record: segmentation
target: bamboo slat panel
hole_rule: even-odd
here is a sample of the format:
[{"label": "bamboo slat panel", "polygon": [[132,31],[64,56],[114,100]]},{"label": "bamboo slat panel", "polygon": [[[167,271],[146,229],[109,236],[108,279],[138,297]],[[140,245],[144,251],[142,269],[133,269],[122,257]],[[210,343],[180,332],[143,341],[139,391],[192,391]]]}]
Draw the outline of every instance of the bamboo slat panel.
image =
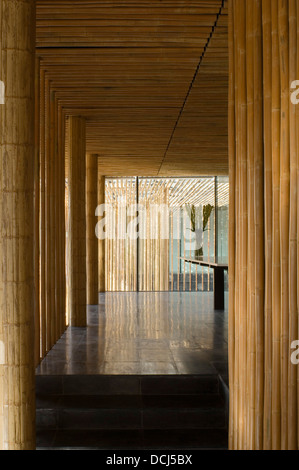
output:
[{"label": "bamboo slat panel", "polygon": [[[227,137],[227,83],[228,79],[227,28],[227,12],[222,0],[204,0],[159,2],[155,0],[144,2],[131,1],[129,5],[122,1],[101,2],[37,0],[37,50],[41,60],[41,67],[55,92],[59,103],[69,115],[83,115],[86,119],[87,153],[101,155],[100,167],[102,174],[112,176],[156,175],[186,176],[228,173]],[[211,144],[214,149],[213,155],[208,151]]]}]

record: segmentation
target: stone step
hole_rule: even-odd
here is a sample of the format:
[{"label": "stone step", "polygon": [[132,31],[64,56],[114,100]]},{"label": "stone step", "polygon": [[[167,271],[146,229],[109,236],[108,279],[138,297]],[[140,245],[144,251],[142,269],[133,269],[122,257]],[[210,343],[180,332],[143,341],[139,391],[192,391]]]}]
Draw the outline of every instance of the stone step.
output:
[{"label": "stone step", "polygon": [[161,396],[76,396],[48,397],[38,396],[37,401],[37,425],[39,429],[111,429],[115,428],[122,429],[184,428],[223,428],[225,424],[225,415],[224,404],[219,395],[189,396],[184,395],[168,396]]},{"label": "stone step", "polygon": [[208,429],[202,430],[189,428],[187,429],[175,429],[127,430],[75,430],[43,431],[38,433],[37,440],[37,450],[136,450],[185,450],[227,450],[227,431],[223,429]]},{"label": "stone step", "polygon": [[186,395],[215,394],[219,394],[219,377],[215,375],[163,375],[159,376],[155,375],[151,376],[141,375],[125,375],[123,376],[115,375],[36,375],[36,391],[37,395],[46,395],[51,396],[60,395],[90,395],[94,396],[111,395],[131,395],[135,396],[142,395]]},{"label": "stone step", "polygon": [[222,392],[219,377],[211,375],[204,376],[91,376],[36,376],[37,434],[37,448],[54,450],[81,449],[92,450],[131,449],[225,449],[227,444],[225,397]]}]

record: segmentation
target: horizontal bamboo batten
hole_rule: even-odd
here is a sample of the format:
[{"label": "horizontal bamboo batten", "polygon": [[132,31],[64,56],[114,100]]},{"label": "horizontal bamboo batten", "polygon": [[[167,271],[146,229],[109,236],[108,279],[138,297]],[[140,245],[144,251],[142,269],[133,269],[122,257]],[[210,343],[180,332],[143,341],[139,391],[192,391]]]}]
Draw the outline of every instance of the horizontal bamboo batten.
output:
[{"label": "horizontal bamboo batten", "polygon": [[299,4],[298,0],[229,0],[229,48],[230,52],[229,121],[230,211],[230,294],[229,317],[230,422],[229,443],[231,449],[276,449],[299,450],[298,409],[299,386],[298,381],[298,368],[291,360],[293,341],[298,339],[298,163],[298,143],[299,127],[298,110],[291,102],[290,83],[298,78]]},{"label": "horizontal bamboo batten", "polygon": [[37,0],[37,28],[36,43],[42,66],[58,99],[68,115],[81,115],[86,117],[87,154],[101,154],[100,169],[101,175],[118,176],[133,176],[137,175],[156,176],[228,175],[227,124],[228,53],[227,44],[227,7],[222,0],[186,0],[161,2],[154,0],[147,2],[132,0],[129,5],[122,2],[75,1],[67,0],[53,3]]}]

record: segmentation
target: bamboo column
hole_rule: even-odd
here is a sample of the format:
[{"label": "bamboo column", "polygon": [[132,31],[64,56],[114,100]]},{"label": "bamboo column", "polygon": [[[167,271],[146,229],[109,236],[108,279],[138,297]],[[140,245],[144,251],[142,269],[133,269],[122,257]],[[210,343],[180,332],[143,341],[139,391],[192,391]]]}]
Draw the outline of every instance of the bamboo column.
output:
[{"label": "bamboo column", "polygon": [[[291,344],[299,338],[298,329],[298,309],[299,305],[297,302],[298,288],[297,265],[297,242],[298,238],[297,225],[299,219],[298,214],[298,184],[297,180],[299,173],[299,167],[298,163],[299,155],[297,143],[299,121],[296,122],[296,107],[290,103],[289,115],[290,135],[290,218],[289,237],[290,241],[289,246],[289,313],[289,342]],[[297,405],[297,400],[299,400],[299,388],[297,382],[299,379],[298,366],[288,362],[288,416],[287,420],[288,426],[288,449],[296,449],[298,444],[299,436],[299,429],[298,425],[299,415]],[[295,0],[290,0],[289,11],[289,78],[296,77],[299,69],[298,61],[297,42],[299,39],[299,34],[297,39],[297,28],[299,33],[298,11],[299,3]]]},{"label": "bamboo column", "polygon": [[69,235],[68,244],[69,254],[68,258],[69,266],[69,313],[71,326],[76,327],[82,327],[86,326],[86,307],[87,303],[86,292],[86,217],[85,194],[86,180],[85,182],[86,168],[86,151],[85,118],[75,116],[69,118]]},{"label": "bamboo column", "polygon": [[34,57],[35,1],[2,0],[0,11],[0,29],[1,33],[0,52],[0,76],[6,87],[5,104],[0,105],[1,132],[0,137],[0,204],[1,222],[0,245],[1,258],[0,282],[0,448],[12,450],[29,450],[35,448],[35,397],[34,318],[34,219],[33,211],[34,181]]},{"label": "bamboo column", "polygon": [[59,309],[60,313],[59,326],[59,336],[62,335],[66,328],[66,256],[65,252],[66,244],[66,226],[65,203],[65,117],[60,105],[58,105],[58,146],[59,150],[58,154],[59,170],[59,221],[58,225],[60,230],[59,237]]},{"label": "bamboo column", "polygon": [[[98,243],[98,292],[105,292],[105,240],[100,240],[99,238]],[[100,205],[105,204],[105,177],[101,175],[98,175],[98,191],[97,204]],[[110,242],[110,246],[114,247],[113,240]]]},{"label": "bamboo column", "polygon": [[88,305],[98,305],[98,240],[95,232],[96,224],[95,211],[96,213],[98,194],[97,188],[98,178],[98,156],[87,154],[86,157],[86,217],[87,221],[86,244],[86,252],[87,256],[86,260],[87,266],[87,301]]},{"label": "bamboo column", "polygon": [[230,420],[229,445],[231,449],[289,449],[298,449],[298,366],[291,364],[291,345],[298,335],[298,148],[299,121],[297,108],[291,104],[290,83],[295,80],[298,72],[299,15],[299,0],[229,0],[230,81],[229,122],[230,196],[230,299],[229,352],[230,386]]},{"label": "bamboo column", "polygon": [[40,294],[39,298],[40,304],[40,335],[41,339],[40,343],[41,353],[41,358],[44,357],[47,351],[46,313],[46,265],[45,261],[46,257],[46,213],[45,190],[45,169],[46,171],[45,162],[45,71],[41,68],[40,75],[40,138],[39,173],[40,189],[39,222],[40,226],[39,237],[40,235],[39,246],[40,251],[39,258],[39,276]]},{"label": "bamboo column", "polygon": [[40,249],[40,234],[39,236],[40,228],[40,59],[36,56],[35,63],[35,151],[34,174],[34,266],[35,272],[34,276],[35,282],[35,364],[38,365],[41,357],[40,344],[40,332],[41,328],[40,315],[40,275],[39,271]]}]

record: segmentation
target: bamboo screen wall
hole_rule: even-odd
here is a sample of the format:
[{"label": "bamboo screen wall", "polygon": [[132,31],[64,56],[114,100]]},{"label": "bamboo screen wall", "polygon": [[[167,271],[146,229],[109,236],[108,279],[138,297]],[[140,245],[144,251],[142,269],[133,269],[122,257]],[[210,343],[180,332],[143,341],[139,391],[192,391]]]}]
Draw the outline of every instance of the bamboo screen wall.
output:
[{"label": "bamboo screen wall", "polygon": [[[218,208],[225,206],[228,215],[228,178],[224,179],[221,184],[217,185],[217,178],[106,178],[106,291],[201,291],[213,289],[213,273],[208,270],[183,261],[195,257],[199,242],[202,246],[202,256],[213,257],[216,253],[216,199]],[[207,212],[205,228],[203,218],[204,211]],[[192,207],[194,212],[193,223],[191,216]],[[199,228],[198,233],[194,230],[195,226]],[[139,210],[137,214],[137,203]]]}]

